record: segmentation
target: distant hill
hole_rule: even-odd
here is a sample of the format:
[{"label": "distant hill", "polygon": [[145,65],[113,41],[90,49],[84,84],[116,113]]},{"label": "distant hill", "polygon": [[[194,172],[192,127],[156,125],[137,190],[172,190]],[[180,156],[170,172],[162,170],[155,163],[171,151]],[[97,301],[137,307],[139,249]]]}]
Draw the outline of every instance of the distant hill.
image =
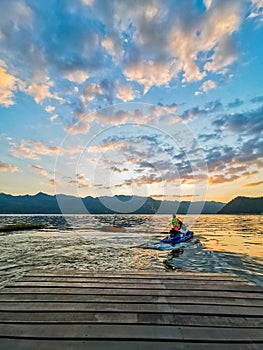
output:
[{"label": "distant hill", "polygon": [[[100,197],[94,198],[89,196],[84,198],[80,201],[77,197],[60,194],[56,196],[52,196],[41,192],[35,195],[14,196],[2,193],[0,195],[0,214],[61,214],[61,208],[63,213],[72,214],[85,214],[87,210],[92,214],[134,213],[135,214],[153,214],[157,212],[160,214],[167,214],[176,213],[180,214],[193,213],[191,214],[199,213],[202,207],[202,214],[216,214],[224,205],[224,203],[211,201],[209,202],[193,202],[185,201],[181,202],[175,201],[164,201],[156,200],[150,197],[128,196]],[[58,205],[58,200],[60,205]]]},{"label": "distant hill", "polygon": [[218,213],[219,214],[258,214],[263,213],[263,197],[259,197],[255,198],[246,197],[238,196],[225,205]]}]

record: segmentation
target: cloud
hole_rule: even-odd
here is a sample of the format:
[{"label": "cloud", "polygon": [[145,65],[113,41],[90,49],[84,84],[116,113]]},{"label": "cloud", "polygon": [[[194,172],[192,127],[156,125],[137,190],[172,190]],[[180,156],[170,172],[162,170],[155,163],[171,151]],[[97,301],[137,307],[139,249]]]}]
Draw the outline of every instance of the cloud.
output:
[{"label": "cloud", "polygon": [[201,134],[197,137],[202,141],[200,142],[207,142],[211,140],[213,140],[211,141],[215,140],[219,138],[219,135],[215,133],[211,133],[213,134]]},{"label": "cloud", "polygon": [[208,103],[203,107],[198,106],[185,110],[180,116],[183,120],[187,120],[189,121],[194,119],[197,117],[204,117],[212,114],[221,111],[223,107],[221,102],[219,100],[215,100]]},{"label": "cloud", "polygon": [[159,183],[163,182],[163,181],[162,177],[159,177],[154,174],[150,174],[149,176],[144,176],[140,177],[137,179],[136,180],[136,184],[139,186],[150,184]]},{"label": "cloud", "polygon": [[261,134],[263,127],[263,105],[257,109],[249,111],[242,113],[237,113],[224,115],[217,118],[211,123],[222,129],[228,130],[235,133],[240,134],[246,135]]},{"label": "cloud", "polygon": [[128,80],[135,81],[140,84],[144,86],[144,94],[146,94],[152,86],[159,86],[164,85],[169,83],[172,77],[170,70],[170,65],[165,62],[159,62],[150,61],[146,62],[141,62],[129,65],[125,68],[123,72]]},{"label": "cloud", "polygon": [[233,147],[227,146],[215,146],[205,151],[206,155],[205,159],[207,164],[207,168],[209,173],[209,180],[210,184],[222,183],[227,182],[225,183],[231,182],[239,178],[247,178],[252,176],[258,174],[259,170],[263,165],[263,140],[256,136],[242,143],[236,142]]},{"label": "cloud", "polygon": [[222,39],[214,49],[214,53],[211,59],[211,62],[207,62],[204,66],[206,70],[215,72],[219,72],[223,73],[225,68],[233,63],[237,58],[238,53],[237,48],[235,42],[232,38],[228,37]]},{"label": "cloud", "polygon": [[200,72],[200,70],[196,63],[196,58],[198,51],[195,47],[194,38],[195,34],[190,29],[189,31],[179,27],[172,27],[170,34],[170,49],[174,57],[178,58],[177,59],[174,64],[174,73],[175,77],[180,71],[183,71],[183,78],[182,82],[187,82],[198,81],[202,79],[206,76],[206,72]]},{"label": "cloud", "polygon": [[0,67],[0,104],[1,104],[7,107],[14,104],[13,97],[13,95],[16,89],[16,78],[12,75],[6,72],[5,68]]},{"label": "cloud", "polygon": [[2,0],[0,4],[0,12],[5,15],[1,16],[0,32],[2,37],[7,37],[9,33],[8,30],[18,31],[24,29],[32,28],[34,17],[33,11],[31,9],[23,0],[21,1],[11,0],[13,1],[7,0]]},{"label": "cloud", "polygon": [[232,182],[238,179],[240,177],[237,175],[233,175],[229,177],[224,176],[226,175],[221,174],[219,175],[217,175],[209,176],[209,184],[211,185],[215,185],[225,183]]},{"label": "cloud", "polygon": [[237,158],[238,161],[243,162],[249,163],[250,162],[256,162],[261,159],[263,158],[263,142],[262,138],[258,138],[258,136],[255,137],[250,139],[245,142],[243,142],[241,148],[240,146],[240,151],[236,158]]},{"label": "cloud", "polygon": [[[41,103],[46,98],[54,98],[58,99],[58,95],[64,87],[62,82],[65,78],[77,83],[83,83],[90,75],[103,66],[105,59],[104,49],[99,44],[100,31],[94,30],[93,21],[88,15],[89,11],[88,7],[81,5],[79,1],[73,3],[65,2],[62,8],[58,3],[54,3],[51,7],[44,3],[35,5],[31,2],[3,0],[0,4],[0,13],[5,14],[1,19],[0,28],[1,52],[8,63],[8,70],[16,72],[15,76],[20,78],[25,85],[24,92],[33,95],[37,103]],[[48,79],[51,74],[54,81],[53,91],[59,91],[51,93],[50,87],[47,83]]]},{"label": "cloud", "polygon": [[[197,171],[196,161],[194,161],[195,165],[190,163],[191,162],[182,155],[176,159],[174,157],[175,151],[167,141],[165,137],[158,135],[150,135],[146,134],[138,135],[132,135],[128,133],[126,137],[117,138],[110,140],[104,140],[103,144],[96,147],[91,151],[110,150],[117,150],[118,158],[120,160],[120,164],[130,164],[130,169],[135,176],[131,179],[133,183],[139,186],[149,184],[170,182],[178,183],[178,187],[180,185],[180,181],[185,184],[194,184],[206,180],[207,176],[204,174]],[[122,185],[119,184],[118,187],[126,186],[132,184],[126,182],[126,178]],[[110,159],[110,154],[109,152],[107,159]],[[105,169],[105,165],[102,164],[101,167]]]},{"label": "cloud", "polygon": [[69,81],[74,82],[80,84],[84,83],[89,77],[89,74],[86,72],[82,70],[78,69],[66,71],[64,74],[64,77],[68,79]]},{"label": "cloud", "polygon": [[201,86],[201,89],[206,92],[209,90],[210,90],[216,87],[217,86],[215,82],[211,80],[209,80],[205,81]]},{"label": "cloud", "polygon": [[59,116],[58,114],[55,114],[51,116],[50,119],[51,122],[55,121]]},{"label": "cloud", "polygon": [[58,181],[55,179],[53,178],[49,180],[49,184],[53,186],[58,185]]},{"label": "cloud", "polygon": [[77,173],[75,178],[68,181],[69,184],[74,184],[78,186],[80,188],[88,188],[92,187],[92,185],[89,179],[83,174]]},{"label": "cloud", "polygon": [[203,0],[205,6],[207,10],[211,7],[212,3],[213,0]]},{"label": "cloud", "polygon": [[245,187],[256,187],[263,184],[263,181],[259,181],[257,182],[249,183],[242,186]]},{"label": "cloud", "polygon": [[82,103],[84,109],[88,107],[91,102],[96,98],[100,96],[103,96],[103,89],[101,85],[96,83],[89,83],[83,87],[80,97],[80,99]]},{"label": "cloud", "polygon": [[179,117],[174,115],[174,111],[177,109],[175,104],[168,105],[164,105],[160,104],[156,106],[145,106],[144,111],[140,108],[136,108],[136,104],[134,110],[118,109],[113,107],[111,108],[107,108],[90,113],[86,113],[82,112],[82,108],[74,113],[74,120],[66,129],[69,133],[74,134],[85,134],[89,131],[91,126],[94,121],[103,125],[118,125],[124,123],[136,123],[143,124],[151,123],[153,124],[160,121],[175,122]]},{"label": "cloud", "polygon": [[169,104],[165,104],[165,105],[161,103],[157,103],[159,104],[150,108],[150,113],[154,113],[157,116],[162,116],[164,114],[174,114],[176,112],[177,108],[177,107],[176,103]]},{"label": "cloud", "polygon": [[[185,81],[201,80],[205,76],[205,72],[201,72],[197,65],[198,52],[208,52],[213,50],[213,55],[208,58],[204,65],[204,70],[211,70],[216,72],[232,63],[237,56],[235,43],[231,38],[232,33],[237,30],[241,21],[241,8],[240,3],[233,1],[214,1],[210,2],[206,12],[201,16],[194,17],[192,13],[187,16],[187,11],[179,20],[179,25],[172,27],[170,42],[171,48],[175,56],[179,58],[178,61],[179,68],[184,70]],[[190,15],[193,20],[190,22]],[[198,31],[199,35],[195,35]]]},{"label": "cloud", "polygon": [[113,37],[107,36],[101,42],[101,44],[112,58],[117,62],[121,60],[123,56],[124,52],[124,51],[120,45],[119,41]]},{"label": "cloud", "polygon": [[233,161],[237,153],[237,152],[234,148],[226,146],[222,147],[219,147],[215,146],[210,149],[206,151],[205,159],[209,173],[215,172],[217,173],[221,173],[224,169],[224,172],[226,168],[230,163],[231,165]]},{"label": "cloud", "polygon": [[179,122],[181,122],[181,120],[179,116],[175,114],[177,110],[177,105],[174,103],[170,104],[166,104],[158,103],[159,104],[155,106],[149,107],[148,118],[148,122],[153,124],[161,122],[168,124]]},{"label": "cloud", "polygon": [[116,97],[120,99],[125,102],[133,100],[137,97],[139,96],[139,95],[138,91],[133,90],[132,86],[130,85],[121,85],[118,90]]},{"label": "cloud", "polygon": [[240,106],[244,104],[244,101],[243,101],[238,98],[237,98],[232,102],[228,103],[227,107],[230,108],[235,108]]},{"label": "cloud", "polygon": [[91,124],[94,119],[94,115],[90,114],[80,113],[82,112],[75,111],[75,119],[73,124],[68,125],[65,129],[68,132],[73,135],[82,134],[86,134],[89,132]]},{"label": "cloud", "polygon": [[87,122],[83,121],[79,121],[79,122],[73,125],[69,125],[69,126],[65,128],[66,131],[73,135],[83,134],[87,134],[90,128],[90,126]]},{"label": "cloud", "polygon": [[199,89],[200,90],[195,92],[195,96],[202,95],[204,91],[205,92],[206,92],[217,87],[217,85],[214,81],[210,80],[206,80],[208,81],[203,82]]},{"label": "cloud", "polygon": [[162,194],[153,194],[149,196],[152,198],[161,199],[162,199],[166,198],[166,195]]},{"label": "cloud", "polygon": [[40,84],[32,83],[26,90],[30,95],[34,96],[36,103],[41,103],[44,99],[48,98],[52,98],[53,96],[50,91],[49,88],[49,86],[45,84]]},{"label": "cloud", "polygon": [[120,173],[130,171],[128,170],[130,169],[126,168],[121,169],[115,166],[111,166],[113,167],[109,167],[111,168],[109,169],[115,172],[119,172]]},{"label": "cloud", "polygon": [[59,147],[51,146],[46,146],[44,145],[39,141],[22,140],[19,146],[14,146],[12,152],[16,157],[21,158],[19,157],[34,159],[39,159],[38,155],[57,155],[60,150],[60,148]]},{"label": "cloud", "polygon": [[45,109],[48,113],[52,113],[55,109],[55,108],[56,107],[52,106],[49,105],[45,107]]},{"label": "cloud", "polygon": [[248,18],[252,19],[255,18],[259,20],[259,21],[263,21],[263,0],[251,0],[252,4],[251,9],[251,11],[248,17]]},{"label": "cloud", "polygon": [[125,140],[112,140],[114,141],[110,141],[102,143],[101,145],[91,146],[88,147],[88,151],[93,153],[94,152],[99,152],[104,151],[104,152],[110,149],[122,148],[124,147],[125,149],[129,141]]},{"label": "cloud", "polygon": [[252,104],[253,103],[259,103],[263,101],[263,96],[257,96],[251,99]]},{"label": "cloud", "polygon": [[81,0],[83,3],[84,4],[89,6],[92,5],[94,0]]},{"label": "cloud", "polygon": [[[24,92],[32,95],[37,103],[41,103],[48,98],[54,98],[63,102],[62,98],[65,93],[65,79],[77,84],[83,84],[89,78],[89,83],[78,96],[67,96],[68,104],[83,110],[112,104],[117,96],[124,101],[130,101],[137,96],[136,92],[122,88],[117,91],[117,83],[106,77],[118,74],[118,82],[124,76],[130,81],[141,84],[146,94],[152,87],[169,86],[176,79],[184,83],[202,80],[207,74],[207,70],[223,74],[228,66],[237,58],[238,51],[232,34],[238,30],[242,17],[241,2],[232,0],[225,1],[217,0],[205,2],[205,9],[201,12],[195,1],[191,0],[187,2],[148,0],[134,0],[132,4],[128,0],[106,2],[102,0],[81,0],[73,2],[65,1],[63,7],[55,1],[52,7],[45,3],[36,6],[31,2],[1,0],[0,12],[5,14],[0,26],[1,47],[8,64],[8,70],[25,84]],[[51,77],[54,85],[48,85]],[[13,99],[8,97],[7,104]]]},{"label": "cloud", "polygon": [[0,172],[8,172],[6,171],[17,172],[18,170],[19,169],[15,166],[11,165],[9,165],[1,161],[0,162]]},{"label": "cloud", "polygon": [[39,175],[43,177],[48,177],[48,173],[43,169],[44,168],[38,165],[33,165],[32,168],[33,169],[37,171],[38,171]]}]

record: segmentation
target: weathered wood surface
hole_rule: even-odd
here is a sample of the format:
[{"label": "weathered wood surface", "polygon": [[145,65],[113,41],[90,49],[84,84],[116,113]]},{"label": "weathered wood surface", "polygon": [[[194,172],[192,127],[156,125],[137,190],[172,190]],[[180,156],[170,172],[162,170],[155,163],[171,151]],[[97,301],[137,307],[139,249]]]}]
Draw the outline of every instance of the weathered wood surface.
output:
[{"label": "weathered wood surface", "polygon": [[[12,294],[4,293],[0,293],[0,301],[4,307],[4,302],[35,302],[33,301],[42,302],[69,302],[80,303],[84,302],[95,303],[101,302],[102,303],[119,303],[134,304],[138,303],[157,304],[161,303],[170,304],[195,304],[197,301],[196,297],[187,295],[170,296],[138,295],[113,295],[93,294],[89,295],[81,294],[61,294],[37,293],[33,294],[27,293],[16,293]],[[214,296],[210,296],[199,295],[198,300],[198,305],[222,305],[263,307],[263,299],[249,299],[244,296],[243,298],[237,298],[234,294],[231,298],[227,296],[219,297],[215,294]]]},{"label": "weathered wood surface", "polygon": [[225,315],[262,316],[262,310],[260,307],[234,306],[209,305],[209,307],[203,305],[193,304],[183,304],[177,305],[165,303],[161,304],[147,304],[138,303],[134,304],[120,303],[95,303],[55,302],[49,303],[51,302],[11,303],[6,302],[1,304],[0,311],[22,311],[35,312],[47,310],[60,311],[87,311],[98,312],[102,310],[105,312],[136,312],[140,313],[149,312],[162,312],[163,314],[167,313],[176,312],[188,314],[194,313]]},{"label": "weathered wood surface", "polygon": [[90,289],[86,288],[58,287],[51,287],[47,289],[46,287],[38,287],[37,285],[33,287],[26,287],[10,286],[0,291],[0,295],[5,294],[46,294],[48,291],[48,294],[62,294],[66,293],[68,295],[111,295],[116,296],[120,295],[135,296],[162,296],[166,297],[179,296],[188,296],[201,297],[203,296],[208,297],[212,297],[216,296],[221,297],[237,298],[258,299],[262,299],[263,297],[262,293],[250,289],[246,291],[236,291],[233,293],[229,293],[229,291],[215,290],[217,289],[211,290],[196,289],[198,290],[188,289],[186,293],[185,290],[181,289],[175,290],[160,290],[130,289],[106,289],[94,288]]},{"label": "weathered wood surface", "polygon": [[40,276],[32,274],[27,274],[29,275],[23,277],[23,281],[60,281],[91,282],[98,282],[98,277],[100,281],[108,282],[112,282],[129,283],[129,284],[143,281],[152,284],[156,283],[155,279],[162,280],[170,281],[174,282],[182,280],[191,281],[189,280],[200,281],[221,281],[242,282],[248,284],[252,284],[239,277],[235,276],[227,276],[225,277],[221,275],[217,276],[209,276],[183,275],[167,276],[166,278],[162,274],[161,276],[155,275],[151,277],[143,275],[143,276],[136,276],[131,275],[131,277],[123,276],[116,276],[115,279],[112,275],[106,276],[102,276],[92,277],[75,274],[71,276],[65,275],[57,275],[43,274]]},{"label": "weathered wood surface", "polygon": [[84,339],[123,339],[146,340],[155,340],[157,337],[159,340],[170,340],[179,341],[186,338],[190,341],[202,341],[210,339],[214,341],[232,341],[244,342],[250,340],[256,342],[263,342],[263,334],[262,329],[250,328],[242,328],[241,332],[239,328],[196,327],[188,326],[181,327],[168,325],[164,327],[157,325],[136,325],[118,324],[118,326],[110,324],[89,324],[85,325],[79,324],[72,324],[68,325],[64,324],[48,324],[44,326],[37,324],[1,324],[1,331],[7,337],[16,336],[14,337],[28,338],[73,339],[71,338]]},{"label": "weathered wood surface", "polygon": [[33,271],[11,285],[7,286],[0,291],[0,349],[39,349],[63,349],[67,350],[98,349],[143,349],[159,350],[164,349],[261,349],[263,345],[263,290],[233,274],[177,273],[158,274],[154,273],[136,273],[122,274],[86,272],[71,273],[66,271],[50,272]]},{"label": "weathered wood surface", "polygon": [[54,312],[50,311],[36,312],[23,312],[0,312],[1,323],[11,323],[58,324],[66,324],[75,323],[80,324],[99,323],[108,324],[106,323],[115,324],[139,324],[162,325],[174,325],[181,326],[185,325],[211,327],[211,326],[224,327],[257,328],[263,328],[263,320],[261,317],[251,316],[216,315],[190,314],[186,315],[178,312],[174,313],[167,313],[155,312],[148,313],[128,312],[83,312],[79,311],[69,312],[58,311]]},{"label": "weathered wood surface", "polygon": [[116,350],[120,349],[131,350],[187,350],[185,349],[195,350],[261,350],[262,348],[261,344],[250,342],[252,341],[240,342],[224,342],[220,343],[216,342],[199,342],[201,343],[186,341],[175,342],[174,340],[170,341],[160,341],[156,340],[152,341],[142,341],[118,339],[119,340],[95,340],[71,339],[67,340],[61,339],[57,340],[43,339],[36,340],[32,339],[4,339],[0,341],[1,350],[27,350],[31,349],[44,350],[91,350]]}]

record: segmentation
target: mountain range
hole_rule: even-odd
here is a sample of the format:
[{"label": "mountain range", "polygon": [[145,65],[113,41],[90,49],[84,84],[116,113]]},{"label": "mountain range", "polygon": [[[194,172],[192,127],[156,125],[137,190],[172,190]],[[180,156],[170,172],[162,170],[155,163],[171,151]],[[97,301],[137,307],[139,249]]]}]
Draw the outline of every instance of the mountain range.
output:
[{"label": "mountain range", "polygon": [[150,197],[129,196],[99,197],[94,198],[89,196],[81,199],[77,197],[61,194],[52,196],[41,192],[35,195],[29,195],[13,196],[8,194],[0,193],[0,214],[61,214],[61,212],[68,214],[84,214],[88,212],[92,214],[132,213],[137,214],[153,214],[157,212],[160,214],[169,214],[173,213],[184,214],[188,212],[194,213],[200,213],[200,207],[203,214],[213,214],[218,212],[224,205],[224,203],[212,201],[203,202],[199,201],[195,202],[185,201],[166,201],[156,200]]},{"label": "mountain range", "polygon": [[206,214],[259,214],[263,213],[263,197],[253,198],[238,196],[226,204],[221,202],[209,201],[204,202],[200,201],[193,202],[187,201],[166,201],[156,200],[150,197],[128,196],[121,195],[110,197],[93,197],[89,196],[81,199],[77,197],[61,194],[52,196],[41,192],[35,195],[27,195],[15,196],[3,193],[0,193],[0,214],[62,214],[84,214],[88,213],[93,214],[112,214],[116,213],[151,214],[157,213],[160,214],[169,214],[173,213],[184,214],[188,213],[197,214],[201,213]]},{"label": "mountain range", "polygon": [[253,198],[238,196],[225,205],[224,207],[219,210],[218,214],[262,214],[263,212],[263,197],[259,197]]}]

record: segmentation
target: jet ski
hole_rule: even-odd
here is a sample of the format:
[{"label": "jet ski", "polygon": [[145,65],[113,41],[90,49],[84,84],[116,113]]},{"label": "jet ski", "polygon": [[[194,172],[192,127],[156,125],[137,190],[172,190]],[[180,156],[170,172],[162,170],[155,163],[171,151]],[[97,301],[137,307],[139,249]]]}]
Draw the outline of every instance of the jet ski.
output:
[{"label": "jet ski", "polygon": [[160,242],[168,244],[172,244],[172,245],[181,243],[189,240],[193,237],[194,233],[194,232],[191,231],[187,229],[183,231],[177,231],[175,235],[176,236],[168,236],[160,241]]}]

